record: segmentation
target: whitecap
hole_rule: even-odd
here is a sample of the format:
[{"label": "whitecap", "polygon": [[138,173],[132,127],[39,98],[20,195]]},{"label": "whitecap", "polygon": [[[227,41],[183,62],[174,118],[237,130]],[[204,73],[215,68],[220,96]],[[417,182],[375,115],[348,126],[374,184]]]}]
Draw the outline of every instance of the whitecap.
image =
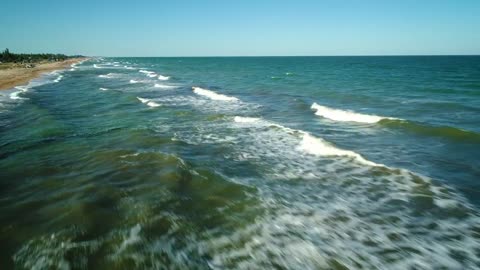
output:
[{"label": "whitecap", "polygon": [[148,74],[152,74],[156,72],[144,70],[139,70],[140,73]]},{"label": "whitecap", "polygon": [[129,82],[132,84],[139,83],[139,81],[131,79]]},{"label": "whitecap", "polygon": [[98,77],[103,78],[112,78],[117,74],[113,73],[109,73],[107,74],[103,74],[98,76]]},{"label": "whitecap", "polygon": [[159,84],[155,84],[154,86],[155,88],[168,89],[172,89],[177,88],[177,86],[167,85]]},{"label": "whitecap", "polygon": [[216,92],[198,87],[192,87],[194,93],[198,95],[204,96],[208,98],[213,100],[228,101],[237,101],[239,100],[235,97],[232,97],[221,94],[216,93]]},{"label": "whitecap", "polygon": [[100,87],[99,90],[105,91],[110,90],[108,88],[104,88]]},{"label": "whitecap", "polygon": [[321,138],[315,137],[308,133],[303,131],[299,131],[302,135],[302,139],[300,144],[297,149],[309,154],[321,156],[341,156],[348,157],[352,158],[360,163],[371,166],[381,166],[385,167],[384,165],[380,164],[367,160],[357,153],[349,150],[345,150],[337,148],[330,143]]},{"label": "whitecap", "polygon": [[9,95],[10,99],[16,100],[25,99],[27,98],[23,98],[18,96],[19,94],[25,92],[23,91],[15,91],[17,92],[13,92]]},{"label": "whitecap", "polygon": [[137,99],[148,106],[153,107],[158,107],[161,105],[157,103],[153,101],[152,101],[149,99],[137,97]]},{"label": "whitecap", "polygon": [[338,121],[352,122],[367,123],[376,123],[384,119],[396,119],[394,118],[377,116],[375,115],[371,115],[356,113],[351,111],[347,111],[336,109],[331,108],[317,104],[318,103],[313,103],[310,109],[316,110],[315,114],[331,120]]},{"label": "whitecap", "polygon": [[63,77],[63,75],[59,75],[53,82],[58,83]]},{"label": "whitecap", "polygon": [[241,123],[253,123],[257,122],[261,120],[260,118],[247,117],[235,116],[234,118],[234,122]]},{"label": "whitecap", "polygon": [[166,81],[164,80],[169,80],[170,77],[161,75],[158,75],[158,79],[161,80]]}]

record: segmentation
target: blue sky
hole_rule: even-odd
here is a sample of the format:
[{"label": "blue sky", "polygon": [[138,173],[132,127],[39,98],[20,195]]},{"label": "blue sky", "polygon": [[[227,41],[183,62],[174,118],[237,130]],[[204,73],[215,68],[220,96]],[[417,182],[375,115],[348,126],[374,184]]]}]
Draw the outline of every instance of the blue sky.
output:
[{"label": "blue sky", "polygon": [[480,54],[480,0],[295,0],[288,1],[276,0],[177,0],[163,1],[83,0],[79,1],[51,0],[3,0],[1,5],[0,28],[0,48],[7,47],[16,52],[57,52],[71,54],[114,56],[231,56],[282,55],[393,55],[442,54]]}]

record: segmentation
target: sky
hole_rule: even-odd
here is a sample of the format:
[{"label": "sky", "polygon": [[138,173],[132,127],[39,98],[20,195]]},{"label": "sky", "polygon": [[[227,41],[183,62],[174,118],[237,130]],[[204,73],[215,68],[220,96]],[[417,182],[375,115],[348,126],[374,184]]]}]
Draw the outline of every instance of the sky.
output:
[{"label": "sky", "polygon": [[255,56],[352,55],[429,55],[480,54],[480,0],[254,0],[104,0],[81,0],[77,1],[55,0],[2,0],[0,7],[0,49],[7,48],[15,52],[45,52],[99,56]]}]

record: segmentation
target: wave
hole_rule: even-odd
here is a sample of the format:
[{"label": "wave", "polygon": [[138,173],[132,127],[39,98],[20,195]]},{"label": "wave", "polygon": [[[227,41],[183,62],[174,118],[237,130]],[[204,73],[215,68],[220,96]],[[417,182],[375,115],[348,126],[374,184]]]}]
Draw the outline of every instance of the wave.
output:
[{"label": "wave", "polygon": [[168,80],[171,78],[168,76],[158,75],[158,79],[161,80],[166,81],[164,80]]},{"label": "wave", "polygon": [[213,100],[228,101],[237,101],[239,100],[235,97],[232,97],[216,93],[216,92],[198,87],[192,87],[194,93],[199,95],[204,96]]},{"label": "wave", "polygon": [[177,88],[177,86],[167,85],[159,84],[155,84],[154,86],[155,88],[168,89],[173,89]]},{"label": "wave", "polygon": [[156,72],[144,70],[139,70],[140,73],[148,74],[152,74]]},{"label": "wave", "polygon": [[349,111],[345,111],[331,108],[313,103],[311,108],[316,110],[315,114],[335,121],[344,121],[364,123],[377,123],[384,127],[403,129],[417,134],[435,137],[441,137],[462,142],[469,142],[480,143],[480,134],[475,132],[465,130],[453,127],[445,126],[432,126],[427,124],[419,123],[398,118],[361,114]]},{"label": "wave", "polygon": [[106,88],[101,88],[103,87],[99,88],[99,90],[106,91],[110,89]]},{"label": "wave", "polygon": [[161,106],[161,105],[157,103],[152,101],[149,99],[137,97],[137,99],[148,106],[153,107],[157,107]]},{"label": "wave", "polygon": [[158,75],[156,73],[150,73],[152,74],[147,74],[145,75],[151,78],[155,77]]},{"label": "wave", "polygon": [[25,91],[15,91],[17,92],[13,92],[9,95],[10,99],[14,100],[27,99],[22,97],[17,96]]},{"label": "wave", "polygon": [[304,153],[313,155],[318,156],[323,156],[327,157],[332,156],[341,156],[351,158],[359,163],[370,166],[375,167],[381,166],[386,167],[385,165],[379,164],[368,160],[359,154],[353,151],[341,149],[336,147],[332,144],[321,138],[316,137],[307,132],[302,130],[298,130],[290,128],[258,118],[235,116],[233,122],[250,124],[255,123],[259,123],[260,125],[278,128],[294,136],[298,136],[302,139],[296,149]]},{"label": "wave", "polygon": [[63,76],[64,75],[60,75],[52,82],[58,83],[61,79],[62,81]]},{"label": "wave", "polygon": [[128,66],[124,66],[124,68],[129,70],[133,70],[136,68]]},{"label": "wave", "polygon": [[93,67],[98,69],[103,68],[97,65],[97,64],[93,64]]},{"label": "wave", "polygon": [[132,84],[139,83],[139,81],[131,79],[129,82]]},{"label": "wave", "polygon": [[98,77],[103,78],[112,78],[117,74],[113,73],[109,73],[107,74],[103,74],[98,76]]},{"label": "wave", "polygon": [[[20,90],[11,93],[8,95],[10,99],[15,100],[25,100],[29,98],[27,98],[21,97],[20,94],[22,94],[28,91],[32,88],[51,83],[58,83],[64,76],[58,73],[62,72],[57,70],[52,72],[45,76],[42,76],[39,78],[31,80],[27,85],[21,86],[17,86],[12,89],[14,89]],[[53,75],[58,75],[57,79],[52,80],[50,76],[55,76]]]},{"label": "wave", "polygon": [[417,134],[435,137],[439,137],[461,142],[480,143],[480,134],[475,132],[448,126],[432,126],[420,123],[405,120],[397,119],[384,119],[379,122],[380,125],[390,128],[396,128],[408,131]]},{"label": "wave", "polygon": [[302,135],[302,140],[300,144],[297,149],[301,150],[309,154],[321,156],[341,156],[348,157],[352,158],[358,162],[363,164],[375,167],[380,166],[385,167],[385,165],[380,164],[367,160],[359,154],[355,152],[349,150],[345,150],[337,148],[332,144],[328,142],[323,139],[315,137],[304,131],[299,131]]},{"label": "wave", "polygon": [[313,103],[310,109],[316,110],[315,114],[322,117],[335,121],[339,121],[365,123],[376,123],[382,120],[387,119],[398,119],[396,118],[386,117],[356,113],[352,111],[347,111],[336,109],[331,108],[317,104],[318,103]]},{"label": "wave", "polygon": [[260,118],[247,117],[235,116],[234,118],[234,122],[241,123],[253,123],[257,122],[261,120]]}]

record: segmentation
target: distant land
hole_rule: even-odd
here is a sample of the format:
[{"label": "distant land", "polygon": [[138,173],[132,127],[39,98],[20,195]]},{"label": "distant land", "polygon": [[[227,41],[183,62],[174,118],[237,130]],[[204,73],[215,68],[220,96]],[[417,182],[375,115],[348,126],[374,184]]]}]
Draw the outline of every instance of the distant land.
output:
[{"label": "distant land", "polygon": [[86,59],[86,57],[81,55],[68,56],[63,54],[41,53],[43,54],[18,54],[10,52],[9,49],[5,49],[0,55],[0,90],[10,89],[16,86],[24,84],[44,73],[65,68],[73,64]]}]

